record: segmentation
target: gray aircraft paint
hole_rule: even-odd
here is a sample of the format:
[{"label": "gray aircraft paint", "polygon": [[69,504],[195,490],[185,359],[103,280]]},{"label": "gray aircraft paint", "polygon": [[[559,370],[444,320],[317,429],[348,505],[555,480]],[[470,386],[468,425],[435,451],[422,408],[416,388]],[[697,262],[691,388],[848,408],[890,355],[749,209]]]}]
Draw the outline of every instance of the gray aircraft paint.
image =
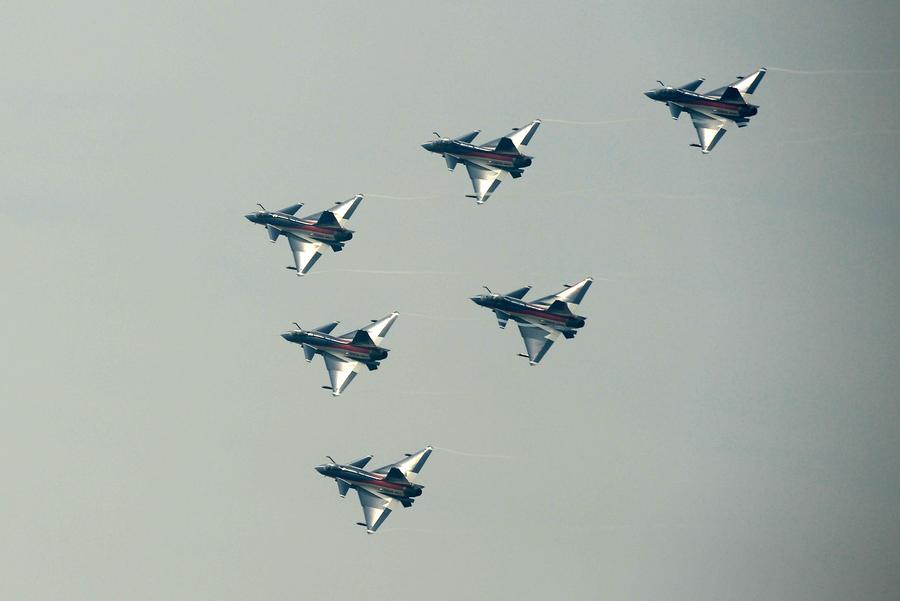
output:
[{"label": "gray aircraft paint", "polygon": [[[889,108],[900,92],[897,73],[781,74],[771,66],[818,71],[899,67],[898,2],[736,2],[299,3],[13,2],[4,3],[0,40],[4,53],[0,228],[3,323],[0,454],[3,494],[0,599],[111,601],[293,599],[371,601],[374,595],[437,601],[514,599],[896,601],[900,480],[896,307],[900,307],[898,113]],[[544,290],[588,272],[598,276],[580,312],[590,319],[574,341],[556,344],[538,369],[513,357],[522,343],[469,300],[483,282],[507,290],[528,282]],[[521,180],[506,180],[486,207],[465,200],[469,182],[419,147],[435,127],[450,135],[479,127],[496,134],[536,116],[593,122],[638,117],[640,122],[578,127],[546,121],[528,149],[537,159]],[[427,443],[468,452],[512,456],[515,460],[437,454],[421,472],[426,494],[367,538],[355,498],[340,501],[334,485],[311,469],[327,453],[344,462],[370,450],[386,462]],[[756,95],[761,113],[705,157],[687,147],[694,132],[642,95],[657,77],[677,85],[701,75],[723,84],[757,64],[771,67]],[[403,313],[385,343],[393,351],[377,372],[360,374],[338,403],[319,388],[326,375],[278,336],[295,319],[308,328],[340,316],[349,329],[393,308]],[[290,253],[242,217],[258,202],[275,209],[303,199],[311,213],[359,190],[368,194],[350,226],[357,233],[341,254],[326,253],[306,279],[286,272]],[[430,200],[375,199],[368,191]],[[415,311],[456,321],[406,318]],[[379,270],[410,275],[366,274],[342,270]]]}]

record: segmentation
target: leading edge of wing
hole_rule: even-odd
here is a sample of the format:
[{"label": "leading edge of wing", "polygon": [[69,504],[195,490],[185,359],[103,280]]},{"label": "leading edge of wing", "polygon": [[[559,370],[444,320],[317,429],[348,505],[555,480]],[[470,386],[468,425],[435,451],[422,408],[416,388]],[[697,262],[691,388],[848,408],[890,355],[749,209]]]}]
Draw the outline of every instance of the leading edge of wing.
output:
[{"label": "leading edge of wing", "polygon": [[711,116],[705,113],[691,109],[684,109],[689,113],[691,117],[698,136],[699,142],[698,146],[704,154],[710,153],[724,135],[726,131],[726,124],[729,120]]},{"label": "leading edge of wing", "polygon": [[538,364],[550,348],[559,335],[559,332],[552,330],[547,330],[537,325],[531,324],[517,323],[526,347],[527,355],[532,366]]},{"label": "leading edge of wing", "polygon": [[360,503],[363,509],[367,533],[372,534],[380,527],[391,513],[390,504],[390,500],[376,494],[361,487],[357,487],[357,491]]},{"label": "leading edge of wing", "polygon": [[321,351],[328,371],[333,396],[339,396],[349,385],[358,372],[360,363],[354,360],[342,358],[334,355],[326,351]]},{"label": "leading edge of wing", "polygon": [[322,245],[317,242],[312,242],[289,233],[287,237],[293,254],[295,265],[294,269],[296,270],[298,275],[305,275],[314,265],[321,256],[320,250]]},{"label": "leading edge of wing", "polygon": [[483,204],[497,188],[500,184],[504,171],[488,167],[472,161],[466,160],[465,164],[475,192],[474,197],[478,204]]},{"label": "leading edge of wing", "polygon": [[433,451],[433,447],[428,446],[415,453],[409,454],[406,458],[391,464],[386,465],[374,471],[373,473],[385,474],[389,472],[391,468],[398,468],[410,482],[413,482],[418,474],[424,466]]}]

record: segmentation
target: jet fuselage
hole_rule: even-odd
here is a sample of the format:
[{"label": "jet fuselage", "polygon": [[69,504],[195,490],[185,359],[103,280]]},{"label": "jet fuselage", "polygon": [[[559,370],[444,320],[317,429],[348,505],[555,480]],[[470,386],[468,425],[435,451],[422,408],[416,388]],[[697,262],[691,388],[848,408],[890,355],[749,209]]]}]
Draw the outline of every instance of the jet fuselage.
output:
[{"label": "jet fuselage", "polygon": [[518,153],[498,152],[491,148],[483,147],[454,140],[439,139],[422,145],[428,151],[450,156],[460,161],[471,160],[510,172],[519,172],[532,164],[533,157]]},{"label": "jet fuselage", "polygon": [[313,239],[331,245],[339,245],[353,238],[353,231],[339,226],[322,225],[311,219],[306,219],[282,213],[266,211],[259,211],[245,216],[250,222],[270,226],[289,234],[294,233],[302,237]]},{"label": "jet fuselage", "polygon": [[569,313],[558,313],[550,310],[548,306],[529,303],[519,299],[495,295],[480,295],[472,298],[473,302],[481,306],[506,313],[512,316],[519,316],[525,321],[545,325],[559,329],[576,329],[584,327],[586,318]]},{"label": "jet fuselage", "polygon": [[648,91],[644,94],[653,100],[666,103],[672,103],[686,109],[692,109],[704,113],[708,113],[727,118],[737,122],[745,121],[758,113],[758,107],[750,104],[723,101],[720,97],[705,95],[677,88],[666,87]]},{"label": "jet fuselage", "polygon": [[345,481],[353,488],[359,487],[399,499],[408,499],[422,495],[423,486],[405,482],[397,482],[388,480],[386,474],[378,474],[351,466],[331,464],[325,464],[315,467],[316,471],[324,476]]},{"label": "jet fuselage", "polygon": [[328,335],[315,331],[296,330],[282,334],[282,337],[290,342],[309,346],[319,351],[324,351],[334,354],[339,354],[354,360],[369,364],[376,364],[388,356],[388,349],[363,345],[353,344],[352,340]]}]

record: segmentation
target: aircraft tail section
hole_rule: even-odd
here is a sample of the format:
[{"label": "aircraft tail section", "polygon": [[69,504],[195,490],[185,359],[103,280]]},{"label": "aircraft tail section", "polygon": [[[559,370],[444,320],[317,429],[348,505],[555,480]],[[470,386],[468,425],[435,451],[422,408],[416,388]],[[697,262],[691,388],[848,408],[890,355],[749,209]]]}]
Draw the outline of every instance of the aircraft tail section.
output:
[{"label": "aircraft tail section", "polygon": [[429,446],[415,453],[407,454],[405,459],[378,469],[373,473],[390,474],[394,468],[401,473],[411,483],[422,468],[432,452],[433,448]]},{"label": "aircraft tail section", "polygon": [[352,340],[351,344],[358,346],[374,348],[376,346],[374,341],[367,331],[363,330],[357,330]]},{"label": "aircraft tail section", "polygon": [[509,137],[505,137],[500,139],[495,148],[494,151],[498,153],[508,154],[515,155],[519,154],[519,150],[513,141]]},{"label": "aircraft tail section", "polygon": [[573,285],[567,285],[565,289],[555,294],[544,297],[533,302],[554,305],[557,300],[563,303],[579,304],[583,299],[592,283],[593,278],[588,277]]},{"label": "aircraft tail section", "polygon": [[720,99],[721,101],[736,104],[746,104],[746,101],[743,95],[739,92],[737,88],[733,87],[728,87],[722,95]]},{"label": "aircraft tail section", "polygon": [[387,474],[385,478],[386,481],[396,483],[409,484],[409,482],[405,475],[396,467],[391,467]]},{"label": "aircraft tail section", "polygon": [[560,300],[556,300],[548,307],[548,312],[553,313],[559,315],[572,315],[572,312],[569,307],[567,303]]},{"label": "aircraft tail section", "polygon": [[332,211],[322,211],[317,221],[317,225],[324,227],[330,227],[335,228],[340,227],[340,223]]}]

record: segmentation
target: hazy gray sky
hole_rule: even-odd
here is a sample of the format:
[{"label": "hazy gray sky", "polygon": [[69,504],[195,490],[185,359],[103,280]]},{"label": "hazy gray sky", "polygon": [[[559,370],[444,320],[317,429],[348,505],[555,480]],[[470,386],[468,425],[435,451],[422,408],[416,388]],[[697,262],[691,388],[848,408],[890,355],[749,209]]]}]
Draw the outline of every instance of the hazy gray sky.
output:
[{"label": "hazy gray sky", "polygon": [[[899,74],[898,2],[672,3],[654,0],[604,3],[159,3],[4,3],[1,26],[0,264],[3,274],[0,598],[37,600],[372,599],[893,600],[900,596],[900,341]],[[484,284],[503,291],[528,284],[545,293],[588,274],[598,278],[580,309],[590,320],[576,340],[556,345],[538,368],[517,357],[522,340],[468,300]],[[464,172],[452,173],[419,146],[436,130],[449,136],[480,127],[489,138],[536,118],[583,121],[636,120],[606,125],[544,124],[528,148],[536,162],[522,179],[505,182],[486,206],[475,207]],[[359,504],[311,469],[327,454],[346,461],[371,452],[382,465],[426,444],[501,459],[435,452],[421,476],[427,491],[412,510],[397,511],[375,536],[363,534]],[[761,111],[749,128],[731,131],[709,157],[690,148],[695,130],[641,94],[659,79],[676,85],[704,75],[712,88],[760,66],[825,73],[770,72],[755,95]],[[396,309],[402,315],[385,343],[393,352],[378,372],[360,376],[339,400],[320,388],[328,379],[320,359],[307,366],[299,349],[278,337],[295,320],[310,328],[339,318],[348,329]],[[312,212],[359,192],[370,194],[351,221],[357,235],[342,254],[327,254],[305,280],[284,269],[290,252],[241,217],[260,202],[272,209],[301,201]],[[350,273],[372,269],[422,274]]]}]

